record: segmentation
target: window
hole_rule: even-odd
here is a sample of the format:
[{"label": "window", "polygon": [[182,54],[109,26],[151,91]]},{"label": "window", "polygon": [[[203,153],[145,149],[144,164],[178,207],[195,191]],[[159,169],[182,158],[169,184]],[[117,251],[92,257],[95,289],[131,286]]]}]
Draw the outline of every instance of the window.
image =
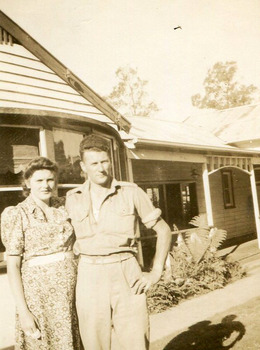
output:
[{"label": "window", "polygon": [[19,185],[21,180],[21,174],[24,165],[34,158],[39,155],[39,129],[19,127],[0,127],[0,186],[7,185]]},{"label": "window", "polygon": [[230,170],[224,170],[226,171],[222,171],[222,180],[223,194],[224,206],[226,209],[235,207],[234,199],[233,184],[232,175],[232,171]]},{"label": "window", "polygon": [[59,184],[78,184],[83,183],[84,179],[81,173],[80,163],[79,148],[80,143],[83,138],[83,133],[72,132],[67,130],[55,129],[53,131],[54,145],[55,161],[57,162],[59,169]]},{"label": "window", "polygon": [[161,193],[159,186],[147,186],[146,189],[146,191],[150,199],[155,207],[160,207],[160,191]]},{"label": "window", "polygon": [[[39,155],[39,129],[24,127],[0,127],[0,128],[0,214],[4,209],[5,207],[18,204],[19,202],[23,200],[21,182],[23,166],[32,159]],[[0,252],[4,252],[4,248],[0,240]]]},{"label": "window", "polygon": [[188,221],[191,219],[190,214],[191,199],[190,196],[190,189],[189,185],[184,184],[181,186],[182,196],[182,208],[183,216],[186,220],[184,221]]},{"label": "window", "polygon": [[196,190],[196,183],[171,183],[169,184],[140,184],[140,187],[146,192],[153,203],[154,207],[159,207],[162,211],[162,216],[170,226],[172,228],[174,223],[179,229],[189,228],[189,222],[193,216],[198,215],[197,197]]},{"label": "window", "polygon": [[[138,184],[148,195],[155,207],[159,207],[162,211],[162,217],[167,222],[172,230],[174,224],[180,229],[190,228],[189,222],[191,218],[198,214],[196,183],[175,183],[159,184]],[[144,267],[148,268],[150,265],[154,256],[156,243],[155,236],[155,232],[152,230],[147,230],[141,223],[140,228],[142,237],[144,238],[142,242],[142,247],[144,262]]]}]

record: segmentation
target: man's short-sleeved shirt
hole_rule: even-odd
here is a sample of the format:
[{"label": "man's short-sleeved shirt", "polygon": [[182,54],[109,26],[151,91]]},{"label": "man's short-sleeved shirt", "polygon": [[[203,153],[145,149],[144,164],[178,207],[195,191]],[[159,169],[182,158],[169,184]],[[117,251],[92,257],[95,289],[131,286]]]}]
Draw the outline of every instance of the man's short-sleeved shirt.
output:
[{"label": "man's short-sleeved shirt", "polygon": [[97,255],[106,255],[118,252],[131,251],[136,252],[136,234],[138,231],[138,216],[147,228],[152,228],[160,217],[161,213],[160,209],[154,207],[147,194],[139,187],[135,184],[127,182],[123,182],[113,179],[108,193],[100,208],[97,220],[94,218],[91,201],[90,190],[90,184],[88,180],[81,186],[68,192],[66,200],[66,207],[74,227],[77,239],[73,249],[76,254]]}]

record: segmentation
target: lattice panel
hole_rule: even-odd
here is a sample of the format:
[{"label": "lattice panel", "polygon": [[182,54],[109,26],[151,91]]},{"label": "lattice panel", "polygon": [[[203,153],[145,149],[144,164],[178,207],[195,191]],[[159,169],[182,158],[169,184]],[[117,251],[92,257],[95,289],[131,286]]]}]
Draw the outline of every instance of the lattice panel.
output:
[{"label": "lattice panel", "polygon": [[212,157],[207,157],[207,162],[208,170],[210,173],[224,167],[234,167],[239,168],[245,171],[250,171],[251,163],[251,159],[247,157],[243,157],[223,156],[210,156]]}]

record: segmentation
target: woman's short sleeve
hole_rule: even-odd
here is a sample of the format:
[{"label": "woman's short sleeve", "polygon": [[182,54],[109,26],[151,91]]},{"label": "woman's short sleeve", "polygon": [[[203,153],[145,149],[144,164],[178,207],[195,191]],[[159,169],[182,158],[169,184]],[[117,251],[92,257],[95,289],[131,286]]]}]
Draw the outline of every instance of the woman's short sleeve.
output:
[{"label": "woman's short sleeve", "polygon": [[22,223],[22,217],[19,208],[15,207],[8,207],[1,213],[1,238],[6,250],[7,255],[21,255],[24,250],[24,239]]}]

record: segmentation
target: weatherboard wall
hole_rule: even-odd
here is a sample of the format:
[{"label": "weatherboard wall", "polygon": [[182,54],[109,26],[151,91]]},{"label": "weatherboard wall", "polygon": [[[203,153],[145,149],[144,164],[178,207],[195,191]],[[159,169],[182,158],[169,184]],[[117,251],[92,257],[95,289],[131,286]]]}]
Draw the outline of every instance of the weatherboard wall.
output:
[{"label": "weatherboard wall", "polygon": [[0,106],[7,108],[22,108],[46,110],[74,114],[87,117],[102,122],[111,123],[111,120],[107,117],[65,82],[26,49],[20,45],[15,44],[12,46],[4,44],[0,46]]},{"label": "weatherboard wall", "polygon": [[224,206],[221,176],[221,172],[219,171],[210,175],[210,187],[212,203],[214,226],[227,230],[228,238],[240,237],[242,235],[254,234],[256,231],[254,216],[253,206],[249,175],[237,169],[232,169],[234,196],[234,207],[226,209]]}]

